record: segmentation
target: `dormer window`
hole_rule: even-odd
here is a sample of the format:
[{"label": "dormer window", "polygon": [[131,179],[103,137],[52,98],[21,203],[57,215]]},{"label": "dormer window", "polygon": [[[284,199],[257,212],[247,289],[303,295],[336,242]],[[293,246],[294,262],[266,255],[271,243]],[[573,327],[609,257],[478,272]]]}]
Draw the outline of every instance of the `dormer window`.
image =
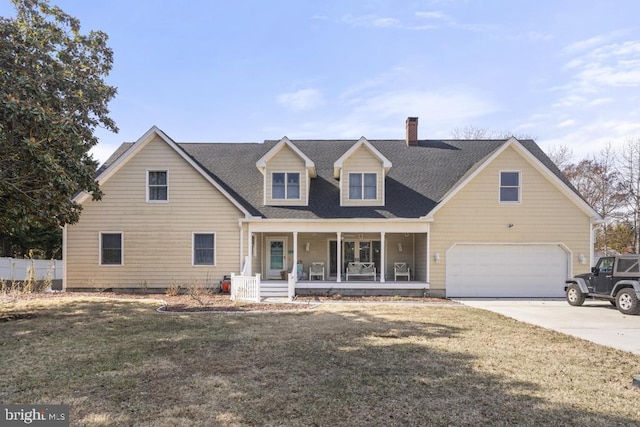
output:
[{"label": "dormer window", "polygon": [[279,172],[275,173],[272,173],[272,199],[300,199],[300,173],[286,172]]},{"label": "dormer window", "polygon": [[377,173],[349,173],[349,200],[368,200],[377,198]]}]

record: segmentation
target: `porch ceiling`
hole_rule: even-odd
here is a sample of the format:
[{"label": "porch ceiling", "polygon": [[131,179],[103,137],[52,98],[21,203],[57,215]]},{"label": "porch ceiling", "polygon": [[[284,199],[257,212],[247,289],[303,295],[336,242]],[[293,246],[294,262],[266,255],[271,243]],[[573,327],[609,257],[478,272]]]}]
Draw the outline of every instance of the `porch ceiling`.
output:
[{"label": "porch ceiling", "polygon": [[347,219],[343,220],[325,220],[316,222],[291,220],[271,220],[247,221],[252,232],[307,232],[330,233],[344,232],[351,233],[355,232],[362,233],[428,233],[430,229],[430,223],[423,220],[378,220]]}]

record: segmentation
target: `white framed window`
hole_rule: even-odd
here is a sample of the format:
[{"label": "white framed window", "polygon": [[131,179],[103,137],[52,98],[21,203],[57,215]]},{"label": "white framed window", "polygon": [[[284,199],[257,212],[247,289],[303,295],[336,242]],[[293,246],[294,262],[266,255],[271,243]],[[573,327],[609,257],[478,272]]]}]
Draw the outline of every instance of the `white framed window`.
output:
[{"label": "white framed window", "polygon": [[215,233],[193,233],[193,266],[206,265],[210,266],[215,265]]},{"label": "white framed window", "polygon": [[349,173],[349,200],[373,200],[377,199],[377,173]]},{"label": "white framed window", "polygon": [[123,232],[101,232],[99,237],[100,243],[100,257],[99,264],[107,266],[111,265],[116,266],[123,265]]},{"label": "white framed window", "polygon": [[521,173],[518,171],[501,171],[500,176],[499,199],[500,203],[521,203]]},{"label": "white framed window", "polygon": [[296,172],[274,172],[272,175],[272,199],[300,199],[300,173]]},{"label": "white framed window", "polygon": [[168,202],[168,170],[147,170],[147,202]]}]

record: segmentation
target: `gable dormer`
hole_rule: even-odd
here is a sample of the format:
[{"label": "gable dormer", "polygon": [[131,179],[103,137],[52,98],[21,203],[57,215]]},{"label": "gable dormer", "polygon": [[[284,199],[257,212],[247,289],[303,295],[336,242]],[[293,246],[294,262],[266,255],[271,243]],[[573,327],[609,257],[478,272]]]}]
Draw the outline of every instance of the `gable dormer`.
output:
[{"label": "gable dormer", "polygon": [[263,175],[263,202],[265,206],[308,206],[310,179],[316,177],[316,170],[314,162],[300,150],[285,136],[270,150],[255,163],[257,167]]},{"label": "gable dormer", "polygon": [[385,206],[385,179],[392,165],[390,161],[380,153],[366,138],[362,137],[334,163],[334,177],[340,180],[340,206]]}]

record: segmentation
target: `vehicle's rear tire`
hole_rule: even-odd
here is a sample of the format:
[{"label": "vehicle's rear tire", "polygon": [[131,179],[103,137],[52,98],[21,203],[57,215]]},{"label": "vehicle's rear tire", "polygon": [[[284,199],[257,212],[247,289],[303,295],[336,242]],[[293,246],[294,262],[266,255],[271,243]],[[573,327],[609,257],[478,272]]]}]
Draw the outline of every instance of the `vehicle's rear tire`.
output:
[{"label": "vehicle's rear tire", "polygon": [[631,315],[640,314],[640,305],[637,296],[635,292],[632,288],[624,288],[617,293],[616,298],[616,307],[621,313]]},{"label": "vehicle's rear tire", "polygon": [[581,306],[585,300],[585,296],[582,292],[580,288],[577,284],[572,284],[567,288],[566,295],[566,299],[569,304],[573,306]]}]

